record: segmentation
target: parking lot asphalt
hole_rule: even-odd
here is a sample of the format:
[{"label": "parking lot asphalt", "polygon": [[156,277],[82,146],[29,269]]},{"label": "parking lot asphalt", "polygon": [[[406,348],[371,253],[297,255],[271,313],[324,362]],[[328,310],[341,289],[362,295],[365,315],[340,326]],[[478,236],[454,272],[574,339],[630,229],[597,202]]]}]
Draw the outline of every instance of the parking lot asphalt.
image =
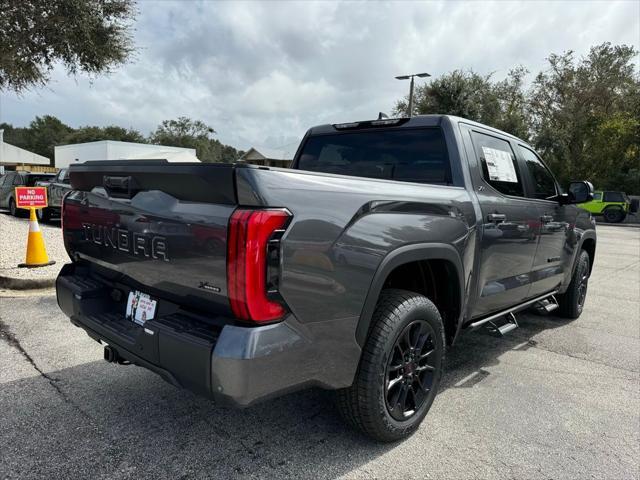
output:
[{"label": "parking lot asphalt", "polygon": [[449,353],[442,389],[420,430],[406,441],[389,445],[374,444],[345,426],[336,413],[329,393],[315,390],[296,393],[243,410],[227,409],[165,383],[157,376],[136,366],[116,366],[102,361],[102,348],[60,314],[52,293],[0,297],[0,478],[283,478],[541,478],[640,479],[640,228],[598,227],[597,257],[583,317],[572,322],[553,317],[519,314],[520,328],[501,340],[478,332],[467,332]]}]

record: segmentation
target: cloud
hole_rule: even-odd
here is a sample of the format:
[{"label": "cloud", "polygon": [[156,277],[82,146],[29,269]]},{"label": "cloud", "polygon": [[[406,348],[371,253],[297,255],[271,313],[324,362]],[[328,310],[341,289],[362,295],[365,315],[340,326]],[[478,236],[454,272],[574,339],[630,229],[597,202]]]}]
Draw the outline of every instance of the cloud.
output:
[{"label": "cloud", "polygon": [[3,93],[0,99],[0,120],[23,126],[36,115],[51,114],[74,126],[116,124],[150,133],[162,120],[184,115],[202,120],[215,128],[221,141],[243,148],[258,144],[276,147],[297,141],[308,127],[321,123],[332,123],[376,117],[378,111],[390,111],[397,99],[407,93],[408,83],[394,80],[395,75],[425,70],[436,76],[457,68],[471,68],[482,73],[494,72],[499,79],[512,67],[522,64],[534,72],[542,68],[549,53],[571,50],[584,55],[590,46],[607,41],[630,44],[638,48],[640,4],[636,2],[391,2],[155,2],[140,2],[135,38],[139,50],[136,59],[113,74],[90,81],[84,77],[68,78],[62,69],[56,69],[50,86],[18,96]]}]

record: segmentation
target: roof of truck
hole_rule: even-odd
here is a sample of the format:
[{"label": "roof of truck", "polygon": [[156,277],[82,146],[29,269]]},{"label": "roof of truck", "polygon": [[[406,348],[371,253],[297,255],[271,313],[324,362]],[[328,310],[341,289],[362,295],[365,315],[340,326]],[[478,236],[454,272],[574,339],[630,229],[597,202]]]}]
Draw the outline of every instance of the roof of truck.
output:
[{"label": "roof of truck", "polygon": [[508,133],[487,125],[460,117],[451,115],[435,114],[417,115],[409,118],[405,117],[397,118],[374,119],[351,122],[347,122],[332,124],[327,124],[315,126],[309,129],[308,134],[319,134],[334,133],[340,129],[335,126],[373,122],[398,121],[405,120],[400,127],[431,127],[440,125],[443,119],[447,119],[453,123],[464,123],[490,130],[500,134],[525,143],[525,141]]}]

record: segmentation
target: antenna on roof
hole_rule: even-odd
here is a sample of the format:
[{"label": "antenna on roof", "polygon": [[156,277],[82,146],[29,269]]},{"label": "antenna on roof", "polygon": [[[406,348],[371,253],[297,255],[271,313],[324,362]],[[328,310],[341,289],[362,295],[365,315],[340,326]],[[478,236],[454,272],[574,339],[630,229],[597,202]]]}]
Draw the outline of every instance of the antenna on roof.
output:
[{"label": "antenna on roof", "polygon": [[389,118],[388,115],[383,112],[379,112],[377,120],[387,119]]}]

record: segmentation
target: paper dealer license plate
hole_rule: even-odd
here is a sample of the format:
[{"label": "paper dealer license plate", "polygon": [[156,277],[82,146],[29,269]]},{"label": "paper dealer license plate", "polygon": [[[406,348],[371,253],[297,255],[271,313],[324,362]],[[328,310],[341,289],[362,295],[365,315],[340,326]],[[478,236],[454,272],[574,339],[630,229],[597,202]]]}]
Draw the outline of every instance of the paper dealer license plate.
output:
[{"label": "paper dealer license plate", "polygon": [[140,325],[144,325],[145,322],[153,319],[156,311],[157,301],[152,299],[149,295],[138,291],[131,291],[128,297],[126,311],[126,318]]}]

